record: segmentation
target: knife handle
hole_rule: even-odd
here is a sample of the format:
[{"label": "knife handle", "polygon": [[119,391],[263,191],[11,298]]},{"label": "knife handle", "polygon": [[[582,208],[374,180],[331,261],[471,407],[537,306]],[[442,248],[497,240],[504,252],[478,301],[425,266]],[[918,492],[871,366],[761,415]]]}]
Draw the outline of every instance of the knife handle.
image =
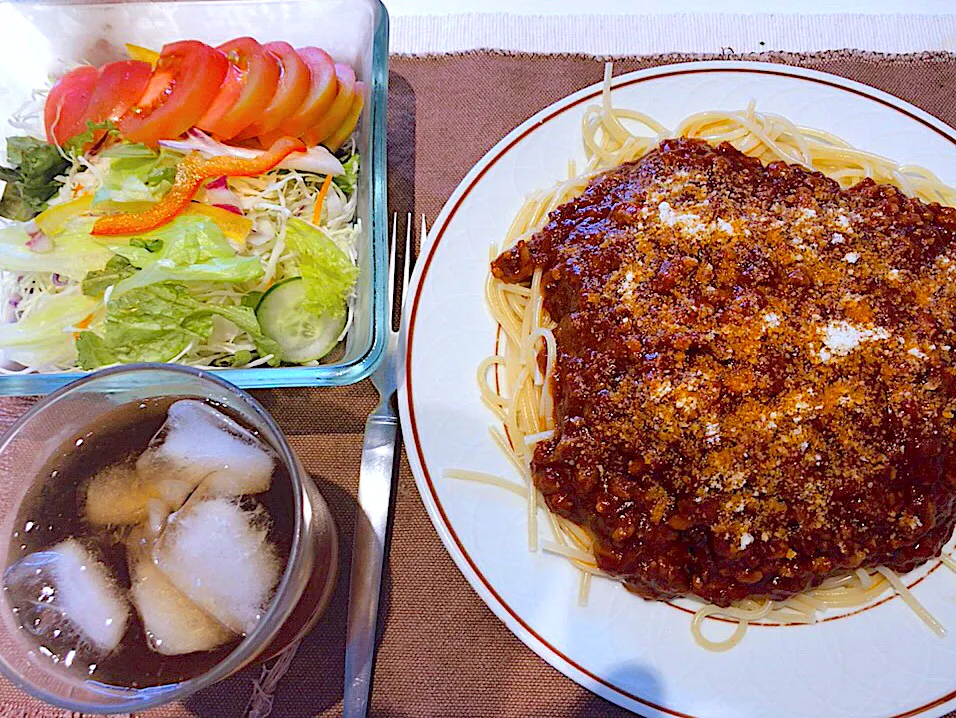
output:
[{"label": "knife handle", "polygon": [[348,620],[345,660],[345,687],[343,708],[344,718],[364,718],[368,714],[375,656],[375,638],[387,538],[389,511],[391,499],[398,420],[394,414],[376,412],[369,416],[366,425],[361,464],[358,497],[360,510],[357,514],[353,543],[349,595]]}]

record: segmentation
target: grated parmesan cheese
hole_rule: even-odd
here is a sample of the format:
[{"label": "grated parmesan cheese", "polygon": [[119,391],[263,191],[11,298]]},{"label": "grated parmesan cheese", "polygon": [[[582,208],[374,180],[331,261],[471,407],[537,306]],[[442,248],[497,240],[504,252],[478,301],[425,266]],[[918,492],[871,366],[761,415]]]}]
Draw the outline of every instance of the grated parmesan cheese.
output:
[{"label": "grated parmesan cheese", "polygon": [[691,213],[679,213],[674,210],[669,202],[664,201],[659,203],[658,210],[661,222],[672,227],[679,225],[696,234],[705,228],[698,215]]},{"label": "grated parmesan cheese", "polygon": [[832,321],[822,329],[824,337],[822,343],[826,346],[820,350],[820,359],[825,362],[834,356],[846,356],[856,348],[861,342],[887,339],[891,335],[884,327],[862,328],[858,327],[845,321]]}]

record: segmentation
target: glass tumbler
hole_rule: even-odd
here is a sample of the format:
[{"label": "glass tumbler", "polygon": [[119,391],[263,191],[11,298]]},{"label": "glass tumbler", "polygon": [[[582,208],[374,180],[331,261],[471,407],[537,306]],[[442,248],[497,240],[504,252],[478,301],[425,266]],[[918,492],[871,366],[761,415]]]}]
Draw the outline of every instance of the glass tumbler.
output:
[{"label": "glass tumbler", "polygon": [[226,657],[206,672],[179,683],[143,688],[125,688],[95,682],[58,665],[39,653],[36,643],[20,628],[5,591],[0,591],[0,670],[18,687],[51,704],[80,713],[130,713],[179,699],[233,674],[254,661],[272,658],[312,628],[331,597],[337,572],[338,546],[336,529],[327,506],[309,475],[305,472],[273,419],[253,397],[215,375],[188,367],[160,364],[144,364],[102,370],[68,385],[40,401],[13,425],[0,442],[0,556],[6,566],[22,501],[54,452],[100,417],[122,405],[151,398],[173,397],[211,400],[228,408],[271,446],[291,477],[294,508],[293,538],[288,561],[270,603],[256,625]]}]

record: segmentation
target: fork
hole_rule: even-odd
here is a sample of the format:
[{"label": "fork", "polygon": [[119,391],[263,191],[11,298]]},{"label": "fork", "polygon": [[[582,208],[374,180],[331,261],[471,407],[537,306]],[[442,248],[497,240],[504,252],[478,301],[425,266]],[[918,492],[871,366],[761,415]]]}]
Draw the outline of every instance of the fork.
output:
[{"label": "fork", "polygon": [[[399,298],[395,288],[398,237],[396,212],[393,216],[391,245],[388,265],[387,318],[388,339],[384,359],[371,376],[371,380],[380,397],[379,403],[367,419],[361,462],[358,497],[360,510],[356,518],[351,568],[345,662],[344,718],[364,718],[368,713],[375,657],[375,637],[392,502],[393,476],[398,424],[395,396],[397,389],[397,360],[399,332],[392,329],[394,309],[402,304],[408,284],[412,247],[412,214],[407,215],[403,275]],[[423,242],[426,230],[423,216],[421,230]]]}]

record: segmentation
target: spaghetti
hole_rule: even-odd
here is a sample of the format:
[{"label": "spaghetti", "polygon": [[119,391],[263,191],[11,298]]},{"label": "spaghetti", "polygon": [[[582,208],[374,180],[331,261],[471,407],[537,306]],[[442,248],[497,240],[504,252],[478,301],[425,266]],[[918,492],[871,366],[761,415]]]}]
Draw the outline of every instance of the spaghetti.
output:
[{"label": "spaghetti", "polygon": [[[553,210],[580,195],[597,175],[643,157],[667,137],[699,138],[713,145],[725,142],[765,164],[777,160],[821,172],[847,188],[867,178],[893,186],[923,201],[956,206],[956,192],[924,168],[899,164],[878,155],[861,151],[830,134],[796,126],[784,117],[756,112],[753,103],[741,112],[708,111],[688,117],[672,131],[644,113],[611,107],[611,65],[606,66],[601,103],[587,109],[581,124],[587,164],[581,171],[571,161],[567,179],[530,196],[514,218],[502,247],[507,248],[538,233]],[[585,603],[592,576],[610,577],[598,568],[589,531],[549,511],[535,486],[529,468],[537,444],[554,436],[554,409],[550,388],[558,352],[553,323],[543,305],[541,267],[537,267],[528,286],[506,283],[489,274],[485,292],[489,310],[500,326],[500,352],[484,360],[477,369],[481,397],[502,424],[505,433],[493,428],[491,435],[525,481],[524,485],[478,472],[446,470],[447,477],[486,482],[525,497],[528,508],[528,540],[531,551],[543,550],[566,558],[581,571],[580,603]],[[933,631],[942,636],[943,627],[927,613],[894,572],[882,566],[874,570],[857,570],[827,579],[818,587],[781,601],[743,599],[726,608],[707,603],[699,607],[690,625],[695,639],[705,649],[726,651],[741,641],[749,623],[764,619],[782,624],[814,623],[820,610],[860,606],[893,589]],[[709,640],[703,633],[704,618],[717,617],[738,622],[730,638],[719,641]],[[538,540],[538,508],[544,508],[555,541]],[[941,561],[956,571],[956,564],[944,555]],[[499,254],[493,246],[491,258]]]}]

